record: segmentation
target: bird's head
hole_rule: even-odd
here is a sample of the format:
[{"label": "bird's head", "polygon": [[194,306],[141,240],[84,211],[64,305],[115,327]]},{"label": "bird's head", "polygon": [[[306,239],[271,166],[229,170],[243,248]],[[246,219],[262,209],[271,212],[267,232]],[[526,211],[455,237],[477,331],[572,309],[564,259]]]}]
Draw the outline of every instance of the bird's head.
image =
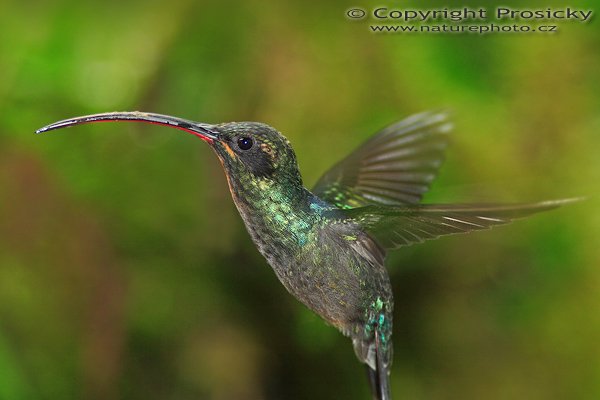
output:
[{"label": "bird's head", "polygon": [[295,154],[288,140],[275,129],[263,123],[249,122],[233,122],[213,126],[216,138],[212,141],[212,146],[219,157],[230,179],[252,179],[262,181],[287,181],[300,179]]},{"label": "bird's head", "polygon": [[191,133],[205,141],[214,149],[222,163],[230,183],[248,185],[252,183],[262,182],[263,184],[282,183],[294,185],[301,185],[301,180],[294,151],[286,138],[275,129],[265,124],[253,122],[236,122],[214,125],[196,122],[159,114],[139,112],[115,112],[72,118],[51,124],[36,131],[38,133],[85,123],[119,121],[133,121],[144,122],[176,128]]}]

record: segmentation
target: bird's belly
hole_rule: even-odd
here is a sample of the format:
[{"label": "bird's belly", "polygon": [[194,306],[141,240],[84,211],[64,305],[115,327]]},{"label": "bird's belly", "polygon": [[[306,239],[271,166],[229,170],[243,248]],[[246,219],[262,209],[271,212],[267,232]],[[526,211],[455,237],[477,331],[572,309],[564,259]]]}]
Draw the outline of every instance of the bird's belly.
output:
[{"label": "bird's belly", "polygon": [[331,243],[320,243],[297,252],[282,250],[281,246],[273,245],[273,242],[264,243],[258,238],[257,246],[274,270],[279,279],[289,292],[309,308],[318,314],[328,322],[348,335],[350,328],[365,322],[367,307],[378,299],[391,303],[392,292],[388,276],[383,266],[374,264],[350,250]]},{"label": "bird's belly", "polygon": [[244,206],[236,202],[249,233],[261,254],[266,258],[279,279],[289,292],[309,308],[347,335],[358,326],[364,325],[369,317],[368,310],[376,303],[382,302],[392,307],[392,293],[388,275],[382,263],[373,258],[368,258],[367,253],[353,246],[331,227],[321,228],[302,219],[289,216],[287,224],[275,228],[257,213],[248,212]]}]

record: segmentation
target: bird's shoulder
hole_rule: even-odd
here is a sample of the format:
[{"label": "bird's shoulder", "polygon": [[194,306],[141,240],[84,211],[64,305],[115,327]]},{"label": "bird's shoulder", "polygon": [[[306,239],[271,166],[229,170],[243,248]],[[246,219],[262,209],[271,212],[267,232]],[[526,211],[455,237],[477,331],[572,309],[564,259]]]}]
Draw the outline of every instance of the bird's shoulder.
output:
[{"label": "bird's shoulder", "polygon": [[366,260],[371,264],[383,265],[385,258],[385,250],[379,245],[375,239],[364,230],[358,222],[348,218],[344,215],[344,210],[340,209],[321,200],[317,200],[321,214],[318,226],[319,236],[319,243],[330,245],[325,247],[332,247],[336,248],[341,252],[346,252]]}]

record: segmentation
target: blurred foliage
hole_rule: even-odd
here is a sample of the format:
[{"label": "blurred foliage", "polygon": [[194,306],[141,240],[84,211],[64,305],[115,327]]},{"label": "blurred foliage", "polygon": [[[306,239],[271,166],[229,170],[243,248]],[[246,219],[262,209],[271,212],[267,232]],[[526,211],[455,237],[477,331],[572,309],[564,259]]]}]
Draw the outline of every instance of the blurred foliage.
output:
[{"label": "blurred foliage", "polygon": [[[46,123],[77,115],[116,110],[146,110],[209,122],[252,120],[267,122],[282,131],[294,144],[307,186],[312,185],[323,171],[381,127],[414,112],[443,107],[454,110],[457,127],[446,164],[426,200],[430,202],[543,199],[587,195],[587,201],[489,232],[439,240],[392,254],[388,260],[396,297],[392,386],[397,399],[591,399],[600,398],[600,266],[598,201],[600,125],[600,30],[597,18],[590,24],[562,23],[557,35],[375,35],[368,32],[367,23],[346,20],[344,11],[358,2],[198,2],[188,0],[79,2],[71,0],[8,2],[0,4],[0,342],[0,399],[193,399],[366,399],[368,394],[363,368],[355,359],[349,342],[289,296],[252,244],[231,201],[219,163],[202,142],[173,130],[137,124],[99,124],[36,137],[32,132]],[[424,6],[415,1],[391,4],[406,7]],[[562,3],[550,1],[539,5],[562,7]],[[426,7],[447,5],[436,1]]]}]

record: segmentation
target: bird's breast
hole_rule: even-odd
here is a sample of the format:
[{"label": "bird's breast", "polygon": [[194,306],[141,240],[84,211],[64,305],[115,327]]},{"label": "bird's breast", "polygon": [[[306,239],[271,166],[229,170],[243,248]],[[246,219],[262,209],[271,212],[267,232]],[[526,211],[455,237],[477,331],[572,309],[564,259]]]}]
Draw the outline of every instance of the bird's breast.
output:
[{"label": "bird's breast", "polygon": [[260,198],[236,197],[234,194],[234,200],[247,229],[261,254],[265,257],[281,282],[291,294],[330,323],[347,334],[355,326],[364,322],[366,306],[379,298],[391,302],[391,286],[380,255],[376,254],[366,245],[368,237],[358,226],[336,223],[326,219],[314,210],[311,204],[304,205],[279,201],[278,197],[270,195]]}]

